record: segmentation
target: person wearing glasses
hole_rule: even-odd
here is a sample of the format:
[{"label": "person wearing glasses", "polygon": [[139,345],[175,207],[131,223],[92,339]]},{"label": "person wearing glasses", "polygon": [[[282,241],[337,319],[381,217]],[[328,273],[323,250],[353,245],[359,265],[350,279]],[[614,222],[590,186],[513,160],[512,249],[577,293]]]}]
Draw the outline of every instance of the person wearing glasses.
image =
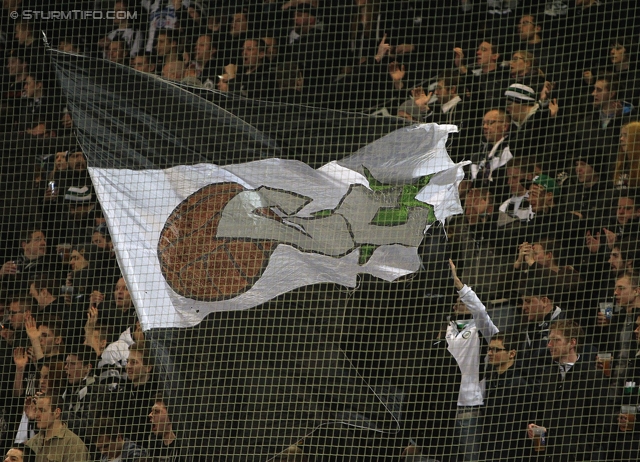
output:
[{"label": "person wearing glasses", "polygon": [[491,370],[487,378],[485,399],[484,420],[483,461],[503,461],[516,460],[523,456],[525,443],[521,437],[522,430],[527,428],[530,410],[528,404],[531,391],[516,365],[518,341],[514,335],[499,333],[492,336],[487,352],[488,363]]}]

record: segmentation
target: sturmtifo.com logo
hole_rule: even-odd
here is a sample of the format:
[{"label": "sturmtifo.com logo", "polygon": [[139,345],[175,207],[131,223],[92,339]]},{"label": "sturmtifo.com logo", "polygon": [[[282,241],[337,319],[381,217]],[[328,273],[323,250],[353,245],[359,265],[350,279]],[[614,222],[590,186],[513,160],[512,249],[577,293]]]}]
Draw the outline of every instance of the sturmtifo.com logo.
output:
[{"label": "sturmtifo.com logo", "polygon": [[10,12],[10,17],[15,20],[16,19],[29,20],[33,19],[40,20],[67,20],[90,19],[103,20],[101,19],[112,20],[128,20],[137,19],[137,11],[132,12],[119,10],[120,11],[101,11],[81,10],[59,11],[24,10],[20,13],[16,11]]}]

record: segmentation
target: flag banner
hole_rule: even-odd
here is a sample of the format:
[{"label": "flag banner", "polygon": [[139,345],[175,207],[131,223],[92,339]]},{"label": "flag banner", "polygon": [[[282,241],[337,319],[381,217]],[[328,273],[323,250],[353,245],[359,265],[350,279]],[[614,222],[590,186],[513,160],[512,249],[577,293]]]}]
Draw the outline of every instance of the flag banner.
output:
[{"label": "flag banner", "polygon": [[[58,65],[58,74],[78,121],[79,140],[89,160],[89,172],[113,237],[116,253],[144,329],[195,326],[210,312],[249,309],[299,287],[325,282],[355,288],[358,274],[365,273],[390,281],[419,270],[422,264],[416,250],[431,223],[461,211],[456,187],[463,177],[461,166],[453,164],[446,151],[447,135],[457,127],[431,124],[398,129],[345,158],[314,169],[299,160],[277,158],[281,144],[225,110],[172,83],[147,77],[146,94],[152,85],[154,97],[126,93],[141,84],[136,73],[115,66],[123,78],[133,73],[133,83],[111,77],[100,87],[88,72],[70,71],[69,57],[64,55],[65,65]],[[164,108],[189,105],[177,122]],[[231,152],[239,153],[255,162],[229,164]],[[166,104],[146,106],[151,100]]]}]

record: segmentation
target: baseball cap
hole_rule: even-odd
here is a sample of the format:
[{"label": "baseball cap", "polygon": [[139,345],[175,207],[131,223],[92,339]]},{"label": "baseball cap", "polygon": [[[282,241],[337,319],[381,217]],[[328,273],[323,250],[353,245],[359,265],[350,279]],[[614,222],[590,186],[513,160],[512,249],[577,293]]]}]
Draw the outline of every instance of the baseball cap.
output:
[{"label": "baseball cap", "polygon": [[542,174],[533,178],[533,179],[528,185],[528,187],[535,184],[543,187],[546,192],[554,193],[554,197],[559,191],[559,187],[555,180],[547,175]]}]

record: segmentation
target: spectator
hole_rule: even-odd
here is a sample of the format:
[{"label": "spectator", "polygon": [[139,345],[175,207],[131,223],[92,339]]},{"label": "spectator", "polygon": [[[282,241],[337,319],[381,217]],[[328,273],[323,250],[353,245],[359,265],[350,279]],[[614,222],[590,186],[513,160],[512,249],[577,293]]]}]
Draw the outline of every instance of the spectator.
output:
[{"label": "spectator", "polygon": [[[462,284],[456,273],[456,267],[450,259],[450,265],[455,286],[459,294],[458,311],[456,320],[451,322],[447,329],[446,338],[449,352],[454,356],[462,373],[462,380],[458,397],[456,421],[457,444],[460,460],[471,461],[480,460],[481,443],[483,423],[481,410],[484,404],[483,397],[483,380],[480,376],[481,358],[481,347],[480,332],[485,342],[491,342],[491,337],[499,331],[492,322],[483,305],[471,288]],[[470,321],[467,317],[470,313],[473,317]]]},{"label": "spectator", "polygon": [[569,132],[570,136],[575,139],[569,147],[576,152],[585,152],[597,159],[601,159],[607,170],[612,171],[615,158],[612,153],[619,144],[622,151],[622,140],[620,140],[621,127],[630,121],[629,119],[635,115],[635,111],[633,105],[622,99],[618,81],[615,77],[608,75],[597,76],[591,95],[594,113],[585,115],[573,128],[573,133]]},{"label": "spectator", "polygon": [[[115,41],[122,41],[126,44],[123,48],[129,51],[129,57],[133,58],[141,51],[143,44],[143,35],[141,31],[135,29],[134,25],[130,23],[129,14],[132,11],[128,9],[125,1],[116,1],[113,5],[113,26],[116,27],[105,35],[98,43],[100,47],[106,50],[110,49],[110,44]],[[108,55],[110,53],[105,51],[104,58],[113,61]],[[114,61],[117,62],[123,63],[120,61]]]},{"label": "spectator", "polygon": [[618,275],[627,272],[632,272],[637,266],[638,255],[637,242],[634,241],[630,243],[625,241],[613,245],[608,262],[610,265],[612,272]]},{"label": "spectator", "polygon": [[457,47],[453,49],[455,56],[454,65],[459,71],[461,75],[467,75],[467,87],[471,94],[471,99],[477,107],[478,113],[483,113],[488,109],[501,106],[505,84],[508,80],[508,74],[503,71],[499,65],[499,59],[501,55],[499,51],[499,47],[496,39],[484,39],[479,45],[476,52],[475,68],[468,72],[467,67],[463,65],[464,55],[462,48]]},{"label": "spectator", "polygon": [[540,97],[535,89],[528,85],[513,82],[507,89],[504,94],[507,100],[507,112],[511,117],[512,124],[510,132],[510,149],[515,157],[527,157],[541,165],[545,173],[552,176],[561,164],[554,153],[562,147],[561,143],[562,137],[555,132],[554,117],[557,113],[557,106],[556,101],[549,105],[549,111],[543,110],[542,103],[538,101]]},{"label": "spectator", "polygon": [[38,397],[36,405],[37,411],[37,426],[40,431],[36,436],[27,441],[26,445],[32,449],[36,455],[36,460],[56,460],[62,462],[89,462],[89,456],[87,448],[80,438],[66,427],[61,418],[62,411],[60,407],[58,398],[54,396],[43,395]]},{"label": "spectator", "polygon": [[192,57],[189,61],[189,68],[194,71],[196,76],[203,82],[208,79],[212,80],[216,78],[216,73],[219,67],[217,52],[217,47],[212,36],[207,34],[203,34],[198,37],[195,42]]},{"label": "spectator", "polygon": [[578,460],[588,460],[592,454],[600,448],[599,442],[602,437],[596,429],[602,392],[601,382],[580,353],[580,348],[584,333],[577,323],[567,320],[553,322],[550,327],[548,341],[548,350],[554,363],[545,367],[544,371],[537,376],[540,381],[540,389],[532,406],[536,415],[527,430],[527,436],[532,440],[537,428],[546,434],[546,453],[545,457],[555,461],[566,460],[567,454],[571,454]]},{"label": "spectator", "polygon": [[506,165],[506,172],[507,182],[511,196],[508,200],[502,203],[499,208],[500,212],[505,215],[504,222],[522,221],[526,222],[533,217],[532,212],[528,204],[528,191],[527,186],[533,179],[535,175],[535,165],[527,159],[519,158],[515,158]]},{"label": "spectator", "polygon": [[169,30],[162,30],[158,33],[157,42],[154,48],[157,66],[161,67],[168,63],[181,60],[180,53],[180,35],[179,31]]},{"label": "spectator", "polygon": [[498,214],[491,191],[487,188],[475,188],[468,191],[464,204],[464,222],[458,217],[452,218],[448,224],[447,233],[450,237],[451,249],[458,263],[458,270],[462,276],[480,297],[487,300],[495,300],[503,298],[506,277],[508,272],[505,257],[501,249],[498,227]]},{"label": "spectator", "polygon": [[514,264],[514,270],[521,272],[520,278],[526,278],[525,274],[543,273],[555,279],[553,282],[557,289],[562,287],[564,292],[573,291],[577,290],[580,279],[577,273],[572,267],[560,266],[557,261],[556,250],[557,246],[556,242],[548,238],[543,238],[532,244],[525,242],[520,245],[518,257]]},{"label": "spectator", "polygon": [[492,337],[487,350],[490,373],[487,378],[484,414],[484,456],[481,460],[490,461],[500,461],[517,460],[525,455],[522,435],[522,429],[526,427],[530,413],[529,400],[531,393],[526,381],[521,375],[516,365],[518,350],[517,340],[513,336],[497,333]]},{"label": "spectator", "polygon": [[518,50],[513,53],[510,62],[510,74],[512,79],[517,83],[523,84],[532,87],[536,87],[542,84],[544,81],[545,74],[537,65],[533,54],[530,52],[522,50]]},{"label": "spectator", "polygon": [[131,296],[124,278],[120,277],[115,284],[113,293],[110,302],[103,305],[105,298],[104,294],[99,291],[92,292],[90,299],[90,304],[99,310],[99,318],[113,327],[113,332],[118,336],[129,328],[133,333],[138,320]]},{"label": "spectator", "polygon": [[4,462],[35,462],[35,457],[33,453],[30,448],[21,444],[12,446],[7,452],[5,456]]},{"label": "spectator", "polygon": [[[614,295],[616,308],[609,319],[606,315],[598,310],[596,324],[600,331],[601,345],[601,353],[613,353],[613,358],[611,378],[611,389],[610,398],[619,402],[624,386],[630,372],[628,362],[634,358],[637,350],[633,337],[636,319],[640,310],[640,281],[637,275],[629,272],[616,280]],[[602,363],[599,359],[597,367],[602,368]]]},{"label": "spectator", "polygon": [[157,395],[148,417],[151,425],[151,435],[148,442],[149,452],[154,459],[170,462],[170,461],[195,460],[187,456],[184,441],[178,438],[174,430],[169,414],[166,400],[161,395]]},{"label": "spectator", "polygon": [[127,379],[118,391],[111,394],[109,398],[113,407],[111,411],[115,418],[121,422],[121,427],[124,433],[130,436],[131,440],[140,445],[145,445],[148,438],[148,404],[152,402],[158,391],[158,384],[153,376],[154,363],[150,352],[142,342],[132,345],[129,349],[129,355],[126,367]]},{"label": "spectator", "polygon": [[[474,147],[474,153],[471,157],[470,174],[471,183],[476,186],[488,187],[494,195],[496,201],[501,205],[509,196],[507,168],[506,167],[513,158],[509,145],[509,129],[511,121],[510,117],[503,109],[493,109],[484,114],[482,121],[483,139],[478,147]],[[461,182],[461,188],[466,187]]]},{"label": "spectator", "polygon": [[640,185],[640,122],[632,122],[623,126],[620,131],[620,139],[619,152],[617,156],[613,178],[614,186],[619,189],[630,188],[638,188]]},{"label": "spectator", "polygon": [[95,447],[100,455],[100,462],[136,462],[147,456],[147,451],[128,439],[120,430],[114,419],[104,418],[94,422],[91,433]]},{"label": "spectator", "polygon": [[546,342],[549,336],[549,327],[552,322],[566,318],[568,314],[555,304],[556,297],[554,291],[555,287],[549,279],[540,276],[528,278],[520,287],[520,292],[522,303],[523,345],[521,351],[522,366],[521,370],[530,375],[548,362],[549,356]]},{"label": "spectator", "polygon": [[134,69],[138,71],[150,74],[154,74],[156,69],[155,61],[150,53],[145,52],[137,55],[130,60],[130,66]]},{"label": "spectator", "polygon": [[567,210],[584,220],[593,220],[601,218],[604,212],[607,194],[607,189],[606,172],[605,167],[597,159],[585,154],[580,154],[576,156],[575,165],[575,183],[569,185],[565,201],[567,205]]},{"label": "spectator", "polygon": [[149,7],[149,15],[147,36],[147,40],[145,48],[147,52],[152,52],[156,41],[160,42],[160,36],[168,30],[179,30],[180,26],[179,20],[182,12],[186,13],[189,4],[189,0],[155,0]]},{"label": "spectator", "polygon": [[109,42],[107,46],[106,55],[106,59],[114,63],[126,65],[129,60],[129,51],[126,42],[123,40],[118,39]]},{"label": "spectator", "polygon": [[457,74],[449,73],[438,75],[438,78],[434,93],[439,104],[436,110],[432,110],[428,105],[431,99],[432,93],[425,95],[421,86],[411,91],[413,98],[400,105],[398,109],[398,115],[417,122],[433,122],[441,124],[452,124],[457,125],[460,132],[466,129],[468,113],[465,109],[463,100],[458,93],[459,86],[459,78]]},{"label": "spectator", "polygon": [[88,430],[93,423],[97,401],[99,397],[96,387],[96,379],[93,372],[96,364],[97,356],[92,348],[84,345],[76,345],[69,350],[65,360],[65,369],[67,376],[67,386],[61,396],[63,403],[61,403],[62,411],[62,420],[67,423],[68,428],[82,438],[86,436]]}]

